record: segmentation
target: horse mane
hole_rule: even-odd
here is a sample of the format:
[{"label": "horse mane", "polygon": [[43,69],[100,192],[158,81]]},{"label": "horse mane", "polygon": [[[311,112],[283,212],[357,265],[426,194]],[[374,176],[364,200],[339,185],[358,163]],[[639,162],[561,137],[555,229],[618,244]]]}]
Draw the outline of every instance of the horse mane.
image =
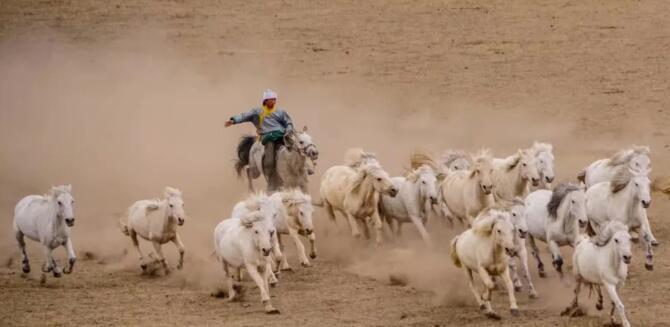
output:
[{"label": "horse mane", "polygon": [[488,163],[490,164],[491,163],[493,158],[492,154],[490,150],[486,148],[482,148],[484,149],[480,149],[477,153],[472,156],[474,165],[473,166],[470,173],[470,178],[474,177],[478,166]]},{"label": "horse mane", "polygon": [[167,186],[166,188],[165,186],[164,194],[166,198],[171,197],[181,197],[182,193],[182,191],[178,189],[173,187]]},{"label": "horse mane", "polygon": [[435,174],[435,170],[431,167],[427,165],[422,165],[417,168],[415,168],[406,174],[406,179],[412,182],[416,182],[420,175],[427,173]]},{"label": "horse mane", "polygon": [[626,187],[631,180],[635,176],[630,170],[628,166],[621,166],[617,171],[610,184],[610,191],[613,193],[617,193]]},{"label": "horse mane", "polygon": [[547,205],[547,209],[549,213],[549,218],[556,220],[557,216],[558,209],[564,198],[571,192],[576,191],[580,189],[580,187],[574,184],[570,183],[562,183],[553,190],[551,198]]},{"label": "horse mane", "polygon": [[538,142],[536,141],[531,148],[537,157],[537,155],[542,152],[547,152],[551,153],[553,149],[553,145],[548,143],[544,143]]},{"label": "horse mane", "polygon": [[282,201],[285,201],[291,203],[301,203],[306,202],[311,203],[311,197],[307,194],[303,193],[299,188],[289,188],[291,189],[287,189],[283,190],[282,195]]},{"label": "horse mane", "polygon": [[361,148],[351,148],[345,152],[345,156],[344,161],[346,166],[353,168],[358,168],[366,162],[373,161],[371,160],[377,161],[376,155],[374,153],[366,152]]},{"label": "horse mane", "polygon": [[443,165],[448,167],[449,166],[455,161],[462,158],[468,160],[468,157],[466,153],[462,151],[458,150],[446,150],[442,155],[439,160],[439,162]]},{"label": "horse mane", "polygon": [[412,170],[416,170],[423,166],[427,166],[437,173],[438,168],[438,164],[430,154],[424,152],[418,151],[414,151],[410,156],[410,166]]},{"label": "horse mane", "polygon": [[53,186],[45,196],[46,197],[52,197],[54,198],[59,196],[59,195],[64,193],[71,194],[72,190],[72,186],[69,184],[67,185],[63,185]]},{"label": "horse mane", "polygon": [[639,155],[649,155],[651,149],[647,146],[636,146],[636,145],[631,148],[622,150],[614,154],[609,160],[608,165],[611,166],[618,166],[627,164],[634,156]]},{"label": "horse mane", "polygon": [[260,191],[250,195],[246,200],[244,200],[245,207],[250,211],[255,211],[260,210],[261,204],[267,197],[267,196],[264,191]]},{"label": "horse mane", "polygon": [[240,219],[240,224],[245,227],[251,227],[254,223],[262,221],[265,217],[257,210],[249,212],[242,217]]},{"label": "horse mane", "polygon": [[473,223],[471,228],[475,234],[481,236],[486,237],[490,236],[496,223],[504,216],[504,212],[498,208],[494,208],[492,207],[487,210],[483,210],[478,216]]},{"label": "horse mane", "polygon": [[591,238],[591,242],[598,247],[602,247],[608,244],[611,239],[616,232],[621,231],[628,231],[628,227],[626,227],[623,223],[616,221],[610,221],[601,233]]}]

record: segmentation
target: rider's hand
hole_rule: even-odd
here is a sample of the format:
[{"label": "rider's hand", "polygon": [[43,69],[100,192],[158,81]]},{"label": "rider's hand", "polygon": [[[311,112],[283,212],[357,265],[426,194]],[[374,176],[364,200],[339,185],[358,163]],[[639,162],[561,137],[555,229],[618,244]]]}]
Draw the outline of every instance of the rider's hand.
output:
[{"label": "rider's hand", "polygon": [[231,120],[228,120],[227,122],[226,120],[225,127],[229,127],[233,125],[235,123]]}]

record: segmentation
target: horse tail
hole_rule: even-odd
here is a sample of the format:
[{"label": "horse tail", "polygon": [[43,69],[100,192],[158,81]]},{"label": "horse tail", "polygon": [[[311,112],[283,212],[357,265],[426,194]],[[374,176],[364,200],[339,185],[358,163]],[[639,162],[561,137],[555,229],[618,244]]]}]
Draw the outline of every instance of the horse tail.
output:
[{"label": "horse tail", "polygon": [[237,147],[237,158],[235,162],[235,169],[238,176],[241,177],[243,169],[249,164],[250,156],[250,152],[251,148],[256,141],[256,137],[251,135],[246,135],[241,138],[239,143]]},{"label": "horse tail", "polygon": [[452,239],[450,246],[450,255],[451,259],[455,266],[460,268],[461,266],[461,262],[458,256],[456,248],[457,242],[459,238],[459,236],[457,236]]},{"label": "horse tail", "polygon": [[586,169],[582,169],[578,174],[577,177],[578,181],[579,181],[585,184],[586,173]]},{"label": "horse tail", "polygon": [[128,217],[122,215],[119,219],[119,226],[121,230],[122,233],[127,236],[130,236],[129,228],[127,223]]}]

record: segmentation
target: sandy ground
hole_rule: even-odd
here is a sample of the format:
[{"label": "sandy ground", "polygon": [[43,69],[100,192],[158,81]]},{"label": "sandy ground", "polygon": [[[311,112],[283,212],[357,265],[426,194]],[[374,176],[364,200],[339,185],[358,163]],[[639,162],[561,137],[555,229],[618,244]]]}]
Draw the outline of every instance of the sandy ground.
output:
[{"label": "sandy ground", "polygon": [[[570,302],[571,292],[552,271],[544,281],[532,270],[542,298],[533,301],[518,293],[521,317],[510,317],[504,293],[496,292],[494,307],[504,314],[502,323],[481,318],[460,272],[447,259],[448,242],[456,232],[433,220],[429,225],[437,247],[427,251],[409,226],[401,241],[378,248],[352,240],[342,219],[335,225],[318,209],[316,215],[319,255],[312,268],[281,274],[281,283],[271,294],[282,315],[264,316],[255,288],[248,282],[245,301],[233,304],[209,295],[221,286],[220,268],[211,258],[211,230],[245,194],[245,184],[234,176],[231,165],[237,138],[252,128],[222,129],[223,122],[231,115],[257,104],[262,88],[273,87],[280,93],[280,106],[288,108],[299,125],[308,124],[322,155],[310,189],[316,194],[319,176],[330,166],[340,162],[347,147],[360,146],[375,152],[391,175],[401,174],[411,151],[421,149],[438,153],[450,147],[472,151],[487,145],[500,157],[538,140],[554,143],[558,180],[570,180],[589,162],[636,143],[652,146],[653,176],[668,175],[668,97],[670,85],[666,54],[670,45],[667,1],[584,3],[577,1],[514,1],[496,4],[472,1],[317,1],[249,3],[245,1],[0,1],[0,213],[0,326],[110,325],[340,326],[600,326],[609,322],[606,313],[597,313],[588,299],[589,317],[569,320],[558,314]],[[11,229],[13,205],[24,195],[42,193],[57,183],[74,183],[78,219],[73,235],[80,259],[74,274],[40,285],[38,272],[22,277]],[[165,184],[183,188],[189,219],[181,231],[187,250],[186,268],[169,276],[142,276],[127,239],[117,229],[117,220],[134,200],[159,196]],[[641,246],[637,246],[629,280],[621,293],[631,320],[637,326],[670,326],[667,293],[670,289],[668,241],[670,234],[663,215],[670,207],[667,198],[656,194],[650,213],[655,234],[663,244],[655,250],[655,271],[644,271]],[[39,246],[28,244],[34,272],[44,262]],[[390,275],[405,276],[409,285],[391,286]],[[165,246],[171,263],[175,264],[175,249]],[[297,268],[292,245],[287,243],[287,253]]]}]

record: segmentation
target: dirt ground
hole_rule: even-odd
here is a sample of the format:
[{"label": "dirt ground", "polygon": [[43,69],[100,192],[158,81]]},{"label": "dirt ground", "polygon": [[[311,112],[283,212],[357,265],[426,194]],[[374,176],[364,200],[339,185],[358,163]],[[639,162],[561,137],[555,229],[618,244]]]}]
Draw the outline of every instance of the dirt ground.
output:
[{"label": "dirt ground", "polygon": [[[558,313],[569,304],[572,292],[550,269],[548,279],[540,279],[532,268],[541,298],[530,301],[525,293],[518,294],[521,317],[511,317],[504,292],[494,293],[494,306],[504,317],[499,323],[480,316],[462,274],[448,261],[448,241],[461,229],[451,230],[435,219],[428,224],[437,244],[427,250],[411,227],[406,227],[401,241],[377,248],[351,238],[343,218],[333,224],[320,209],[315,214],[319,255],[311,269],[299,268],[291,243],[285,245],[295,271],[281,274],[279,286],[271,291],[279,316],[265,316],[254,285],[247,281],[245,301],[233,304],[209,295],[222,286],[221,269],[212,259],[211,230],[246,193],[245,183],[233,175],[232,162],[238,137],[253,130],[250,126],[223,129],[223,122],[231,115],[257,105],[263,88],[277,89],[280,106],[288,109],[299,126],[307,125],[322,154],[310,185],[312,196],[317,194],[319,176],[330,166],[340,163],[347,147],[360,146],[375,152],[391,175],[401,175],[412,150],[421,149],[438,154],[449,147],[473,151],[485,146],[501,157],[538,140],[554,143],[558,181],[571,180],[586,164],[635,143],[652,146],[653,176],[670,175],[668,127],[670,25],[667,1],[508,1],[496,3],[470,1],[93,1],[4,0],[0,2],[0,272],[0,326],[138,325],[249,326],[602,326],[609,322],[606,312],[598,313],[584,292],[582,303],[588,306],[589,316],[576,319],[561,318]],[[72,182],[77,203],[74,241],[80,259],[73,274],[40,285],[41,248],[29,242],[33,274],[21,276],[19,256],[11,230],[13,206],[24,195],[45,193],[49,185]],[[185,269],[166,276],[143,276],[126,237],[119,232],[117,220],[134,200],[159,196],[167,184],[183,189],[189,218],[180,230],[187,250]],[[655,249],[655,271],[644,271],[642,245],[636,245],[629,280],[620,294],[634,326],[670,326],[667,294],[670,289],[670,229],[664,224],[670,201],[655,193],[650,213],[655,236],[663,243]],[[391,285],[390,275],[406,279],[407,285]],[[175,265],[175,248],[165,245],[171,265]]]}]

